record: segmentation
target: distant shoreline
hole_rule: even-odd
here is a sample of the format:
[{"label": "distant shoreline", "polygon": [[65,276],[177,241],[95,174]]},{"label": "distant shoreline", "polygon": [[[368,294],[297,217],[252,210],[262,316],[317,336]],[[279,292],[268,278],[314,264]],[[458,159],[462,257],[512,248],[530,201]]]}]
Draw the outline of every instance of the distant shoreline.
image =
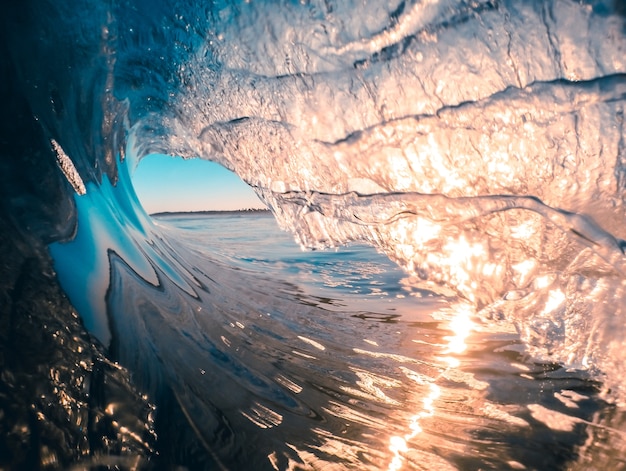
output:
[{"label": "distant shoreline", "polygon": [[213,210],[191,211],[179,211],[169,212],[171,211],[152,213],[150,215],[151,217],[170,216],[192,216],[215,215],[236,215],[257,214],[261,214],[270,213],[269,209],[260,209],[247,208],[249,209],[231,210]]}]

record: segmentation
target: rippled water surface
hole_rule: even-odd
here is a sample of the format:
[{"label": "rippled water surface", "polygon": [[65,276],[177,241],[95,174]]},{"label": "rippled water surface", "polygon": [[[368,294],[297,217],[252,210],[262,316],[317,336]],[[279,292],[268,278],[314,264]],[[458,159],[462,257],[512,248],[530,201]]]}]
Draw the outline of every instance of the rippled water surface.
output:
[{"label": "rippled water surface", "polygon": [[[205,435],[217,440],[209,444],[226,467],[239,466],[322,468],[334,464],[340,468],[389,469],[585,469],[599,459],[603,466],[621,467],[624,447],[623,412],[600,398],[600,386],[583,372],[534,361],[527,356],[513,326],[480,320],[466,302],[444,298],[415,287],[413,279],[369,247],[357,245],[332,251],[303,251],[279,229],[270,214],[225,214],[206,216],[167,216],[155,220],[167,236],[173,238],[186,267],[192,268],[201,286],[192,312],[180,313],[174,299],[156,312],[171,326],[178,324],[170,318],[184,315],[185,323],[176,327],[187,352],[178,359],[164,358],[164,371],[185,382],[182,403],[195,409],[191,419]],[[172,331],[149,330],[139,337],[151,336],[158,356],[172,339]],[[214,413],[228,420],[231,436],[225,443]],[[134,302],[145,309],[157,303],[139,292]],[[237,287],[230,293],[220,285]],[[265,433],[274,437],[266,442]]]}]

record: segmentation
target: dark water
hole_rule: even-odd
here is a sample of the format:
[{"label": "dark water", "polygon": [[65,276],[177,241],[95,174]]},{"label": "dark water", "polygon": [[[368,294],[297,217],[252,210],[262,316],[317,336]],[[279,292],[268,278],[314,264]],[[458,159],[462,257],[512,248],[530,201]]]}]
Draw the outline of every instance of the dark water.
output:
[{"label": "dark water", "polygon": [[[156,1],[56,2],[41,0],[2,5],[0,29],[0,467],[10,469],[423,469],[624,469],[625,444],[625,179],[626,31],[622,1],[589,1],[241,2]],[[139,205],[130,178],[138,160],[151,153],[211,159],[238,173],[266,203],[272,215],[152,218]]]}]

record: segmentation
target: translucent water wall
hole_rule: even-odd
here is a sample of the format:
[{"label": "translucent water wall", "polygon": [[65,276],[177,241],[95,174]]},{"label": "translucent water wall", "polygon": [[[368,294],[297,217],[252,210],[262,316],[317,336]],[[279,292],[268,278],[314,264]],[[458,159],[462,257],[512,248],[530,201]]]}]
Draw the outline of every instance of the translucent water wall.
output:
[{"label": "translucent water wall", "polygon": [[[624,162],[626,155],[623,109],[626,97],[626,43],[621,5],[608,2],[478,2],[426,1],[411,3],[318,3],[273,5],[252,3],[219,6],[207,16],[214,21],[185,63],[175,70],[180,83],[171,101],[171,114],[155,118],[170,137],[153,145],[160,150],[215,160],[236,171],[269,204],[283,227],[294,232],[302,246],[318,248],[365,239],[421,279],[427,288],[468,299],[485,319],[513,321],[534,354],[584,368],[592,367],[622,375],[623,306]],[[149,141],[141,132],[150,116],[137,128],[138,154]],[[176,27],[189,27],[181,14]]]}]

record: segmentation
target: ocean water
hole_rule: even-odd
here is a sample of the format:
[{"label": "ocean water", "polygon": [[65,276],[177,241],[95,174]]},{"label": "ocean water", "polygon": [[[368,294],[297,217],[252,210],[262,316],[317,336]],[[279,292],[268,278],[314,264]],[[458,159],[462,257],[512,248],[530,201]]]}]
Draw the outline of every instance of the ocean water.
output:
[{"label": "ocean water", "polygon": [[[623,459],[623,414],[602,395],[602,386],[586,372],[530,358],[513,325],[494,325],[477,317],[466,300],[447,298],[424,289],[416,277],[407,273],[370,246],[359,244],[328,251],[305,251],[280,229],[270,213],[230,213],[207,215],[170,215],[155,218],[160,233],[170,241],[169,251],[183,267],[194,267],[195,290],[179,299],[147,291],[146,283],[127,269],[114,270],[115,290],[109,291],[109,302],[121,313],[126,305],[139,306],[143,319],[139,326],[120,319],[118,329],[136,339],[150,338],[152,353],[145,359],[147,346],[137,339],[120,361],[128,366],[136,356],[144,356],[135,367],[148,376],[155,376],[154,363],[164,363],[160,374],[172,375],[176,397],[194,412],[185,414],[196,432],[212,439],[205,444],[213,457],[189,466],[238,469],[316,469],[328,466],[343,469],[589,469],[598,454],[603,455],[603,466],[620,467]],[[603,450],[610,439],[610,451]]]},{"label": "ocean water", "polygon": [[[624,469],[626,452],[625,194],[626,16],[622,0],[494,1],[437,0],[399,1],[67,1],[28,0],[3,6],[0,18],[0,314],[0,467],[11,469],[568,469]],[[152,153],[210,159],[237,173],[263,200],[271,214],[152,218],[140,207],[131,179],[139,160]]]}]

